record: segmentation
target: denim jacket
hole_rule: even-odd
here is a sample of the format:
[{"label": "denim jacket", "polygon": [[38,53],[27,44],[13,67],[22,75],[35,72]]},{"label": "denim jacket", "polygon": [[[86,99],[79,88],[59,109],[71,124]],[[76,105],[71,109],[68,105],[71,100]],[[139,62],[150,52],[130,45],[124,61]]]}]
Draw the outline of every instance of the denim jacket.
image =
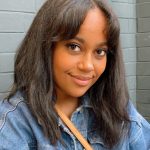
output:
[{"label": "denim jacket", "polygon": [[[6,101],[0,101],[0,150],[83,150],[83,146],[79,142],[63,123],[59,118],[59,125],[61,132],[62,137],[64,144],[62,142],[58,141],[56,145],[51,145],[49,139],[44,136],[40,123],[36,120],[30,111],[21,93],[19,91],[16,95],[11,98],[9,102],[5,100]],[[128,108],[128,110],[131,122],[129,135],[124,139],[119,142],[112,150],[150,150],[150,124],[138,113],[130,101]],[[97,130],[98,126],[94,122],[95,117],[93,111],[92,107],[88,104],[88,100],[84,97],[83,103],[72,115],[71,120],[79,130],[82,134],[90,143],[94,150],[109,150],[103,141],[101,137],[97,134]]]}]

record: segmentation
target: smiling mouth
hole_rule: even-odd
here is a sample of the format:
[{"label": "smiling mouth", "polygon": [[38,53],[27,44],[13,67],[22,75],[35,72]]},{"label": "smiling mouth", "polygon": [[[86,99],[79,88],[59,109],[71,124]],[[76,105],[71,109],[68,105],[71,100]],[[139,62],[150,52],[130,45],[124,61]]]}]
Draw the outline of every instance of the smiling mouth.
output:
[{"label": "smiling mouth", "polygon": [[90,82],[91,84],[91,80],[94,78],[90,76],[87,76],[75,75],[69,74],[72,78],[75,83],[80,86],[87,86]]}]

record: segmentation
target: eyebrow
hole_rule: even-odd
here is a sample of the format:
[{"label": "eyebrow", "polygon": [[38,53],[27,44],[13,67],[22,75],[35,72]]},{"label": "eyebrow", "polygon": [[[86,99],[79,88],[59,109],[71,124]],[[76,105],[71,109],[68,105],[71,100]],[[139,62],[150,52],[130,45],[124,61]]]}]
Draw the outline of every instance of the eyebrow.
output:
[{"label": "eyebrow", "polygon": [[[85,40],[81,38],[76,36],[77,37],[72,38],[78,41],[83,44],[85,43]],[[108,43],[106,42],[99,42],[101,43],[97,44],[97,47],[104,46],[108,46]]]}]

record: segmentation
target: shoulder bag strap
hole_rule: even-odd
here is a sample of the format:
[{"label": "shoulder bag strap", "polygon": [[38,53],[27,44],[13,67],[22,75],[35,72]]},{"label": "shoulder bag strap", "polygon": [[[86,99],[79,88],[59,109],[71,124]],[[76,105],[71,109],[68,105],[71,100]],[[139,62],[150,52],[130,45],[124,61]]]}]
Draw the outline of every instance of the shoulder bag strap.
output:
[{"label": "shoulder bag strap", "polygon": [[71,121],[69,119],[58,107],[59,106],[55,105],[55,108],[59,116],[62,120],[67,126],[70,130],[80,142],[86,150],[93,150],[89,143],[87,141],[81,134]]}]

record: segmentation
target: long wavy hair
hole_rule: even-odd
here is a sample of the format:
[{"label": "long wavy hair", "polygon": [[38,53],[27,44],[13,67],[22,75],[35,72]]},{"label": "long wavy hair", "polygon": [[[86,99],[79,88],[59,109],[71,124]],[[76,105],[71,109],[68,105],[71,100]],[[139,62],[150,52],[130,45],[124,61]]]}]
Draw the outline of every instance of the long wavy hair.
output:
[{"label": "long wavy hair", "polygon": [[12,90],[9,95],[9,98],[17,92],[18,90],[24,93],[28,106],[35,117],[40,123],[43,129],[45,136],[49,137],[52,144],[55,144],[60,139],[61,133],[57,121],[57,114],[54,108],[54,99],[55,95],[52,65],[53,50],[56,42],[60,40],[64,40],[71,39],[76,36],[89,10],[96,7],[102,11],[107,19],[107,37],[109,52],[107,56],[107,65],[105,71],[98,80],[88,91],[91,104],[93,106],[96,117],[96,121],[99,127],[99,133],[106,145],[108,145],[111,149],[120,139],[120,138],[128,129],[129,118],[127,112],[127,106],[129,97],[125,79],[125,75],[122,55],[119,38],[120,34],[120,29],[117,17],[105,0],[47,0],[38,12],[25,37],[18,49],[16,56],[14,75],[14,82]]}]

